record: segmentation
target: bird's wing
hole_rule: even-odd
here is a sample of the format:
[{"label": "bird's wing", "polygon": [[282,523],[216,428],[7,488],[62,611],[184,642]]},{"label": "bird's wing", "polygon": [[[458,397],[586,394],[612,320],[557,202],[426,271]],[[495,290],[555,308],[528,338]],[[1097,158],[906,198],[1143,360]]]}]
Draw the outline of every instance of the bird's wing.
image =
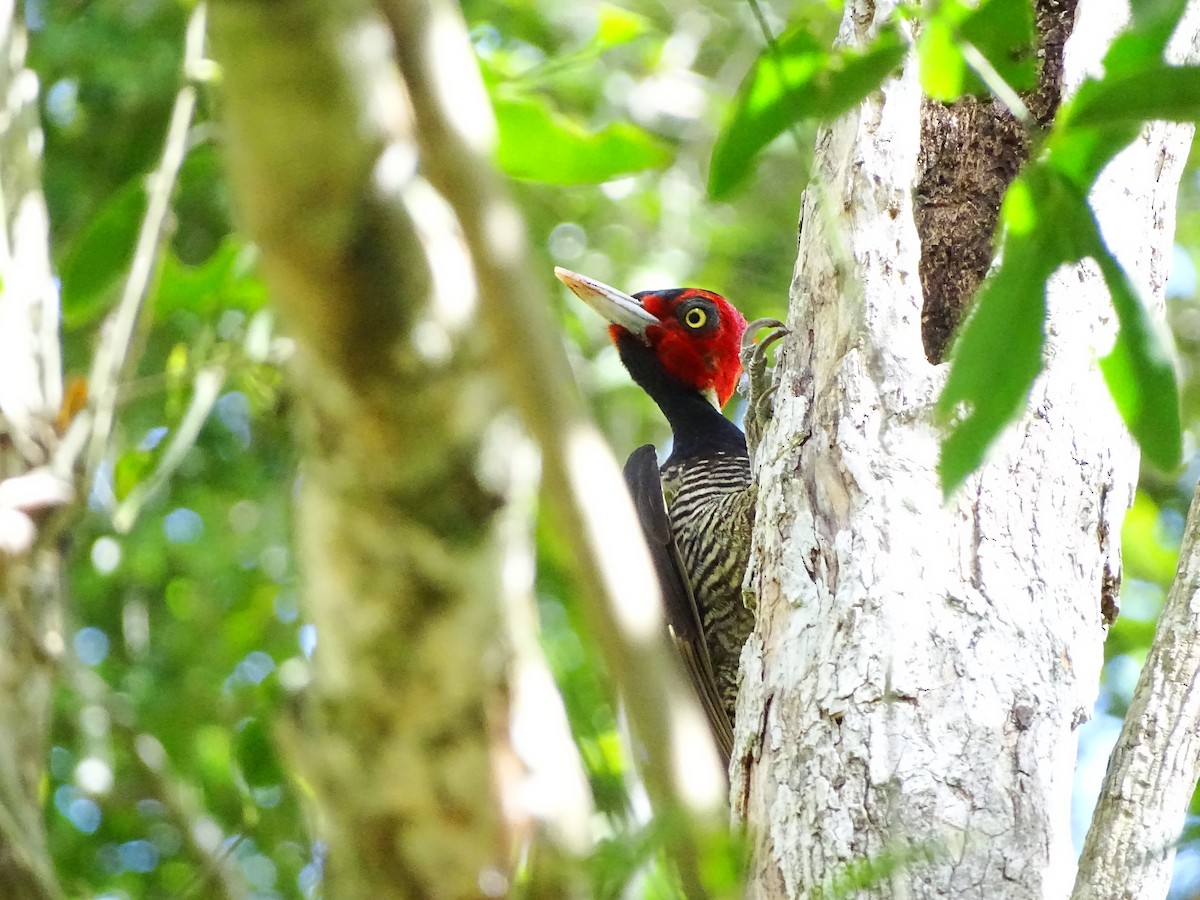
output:
[{"label": "bird's wing", "polygon": [[664,500],[655,447],[646,445],[632,452],[625,466],[624,473],[660,583],[667,618],[674,644],[682,659],[709,721],[714,739],[727,766],[732,751],[733,737],[729,720],[717,691],[715,677],[704,637],[702,621],[672,533],[670,519]]}]

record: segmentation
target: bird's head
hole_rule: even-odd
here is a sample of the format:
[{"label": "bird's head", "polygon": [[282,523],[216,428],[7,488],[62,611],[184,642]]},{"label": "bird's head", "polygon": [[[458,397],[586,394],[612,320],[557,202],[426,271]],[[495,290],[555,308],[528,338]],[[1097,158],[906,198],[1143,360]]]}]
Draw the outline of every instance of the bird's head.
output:
[{"label": "bird's head", "polygon": [[694,288],[684,288],[644,291],[629,295],[601,282],[556,266],[555,275],[577,296],[611,323],[608,331],[618,346],[626,335],[631,335],[649,347],[665,373],[705,396],[718,408],[722,407],[734,391],[741,373],[740,346],[747,322],[740,312],[717,293]]}]

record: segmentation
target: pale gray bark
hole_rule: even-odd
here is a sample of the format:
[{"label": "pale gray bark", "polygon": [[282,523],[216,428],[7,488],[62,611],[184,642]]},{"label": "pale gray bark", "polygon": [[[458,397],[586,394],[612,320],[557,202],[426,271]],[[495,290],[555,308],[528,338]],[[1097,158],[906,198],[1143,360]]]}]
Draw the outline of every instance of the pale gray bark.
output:
[{"label": "pale gray bark", "polygon": [[1200,591],[1200,494],[1196,495],[1189,513],[1177,575],[1159,620],[1152,649],[1142,671],[1121,735],[1112,753],[1093,820],[1081,855],[1073,899],[1164,898],[1170,884],[1176,843],[1200,769]]},{"label": "pale gray bark", "polygon": [[[1064,269],[1049,284],[1046,360],[1022,417],[1003,435],[986,464],[945,502],[935,472],[939,435],[931,409],[946,373],[926,360],[921,341],[920,243],[913,222],[912,194],[920,135],[920,92],[912,62],[880,92],[818,136],[815,183],[805,210],[788,322],[796,336],[783,347],[775,415],[761,452],[755,553],[747,583],[758,597],[758,627],[744,653],[733,793],[755,839],[754,896],[783,897],[860,882],[874,896],[985,898],[1066,897],[1073,869],[1067,818],[1078,725],[1089,717],[1098,682],[1105,631],[1102,609],[1120,573],[1118,534],[1136,480],[1136,457],[1095,363],[1112,338],[1114,322],[1100,274],[1092,264]],[[1113,246],[1145,296],[1161,300],[1179,170],[1169,134],[1150,128],[1105,176],[1121,195],[1096,194],[1102,228],[1128,228],[1138,239]],[[890,3],[863,9],[851,3],[840,37],[860,44],[891,11]],[[1085,57],[1097,58],[1104,44],[1067,48],[1078,55],[1067,81],[1077,84]]]}]

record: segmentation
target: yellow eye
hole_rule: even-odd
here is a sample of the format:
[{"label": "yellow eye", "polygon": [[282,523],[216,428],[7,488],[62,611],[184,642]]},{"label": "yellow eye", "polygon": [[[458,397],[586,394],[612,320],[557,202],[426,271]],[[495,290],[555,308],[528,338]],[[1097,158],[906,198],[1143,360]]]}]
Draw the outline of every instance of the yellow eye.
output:
[{"label": "yellow eye", "polygon": [[684,322],[689,328],[697,329],[702,328],[707,322],[707,313],[700,307],[693,307],[684,314]]}]

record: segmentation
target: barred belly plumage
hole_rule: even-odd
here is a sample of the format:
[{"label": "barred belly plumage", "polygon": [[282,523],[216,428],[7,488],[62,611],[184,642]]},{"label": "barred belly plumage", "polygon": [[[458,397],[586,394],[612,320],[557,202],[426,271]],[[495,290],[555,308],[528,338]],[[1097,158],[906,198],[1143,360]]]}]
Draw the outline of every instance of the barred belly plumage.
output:
[{"label": "barred belly plumage", "polygon": [[754,491],[751,486],[749,462],[745,455],[720,453],[706,458],[670,462],[662,470],[664,496],[671,519],[672,529],[698,608],[721,701],[732,721],[736,702],[738,667],[742,648],[754,624],[754,614],[743,605],[742,584],[748,560],[753,522]]}]

